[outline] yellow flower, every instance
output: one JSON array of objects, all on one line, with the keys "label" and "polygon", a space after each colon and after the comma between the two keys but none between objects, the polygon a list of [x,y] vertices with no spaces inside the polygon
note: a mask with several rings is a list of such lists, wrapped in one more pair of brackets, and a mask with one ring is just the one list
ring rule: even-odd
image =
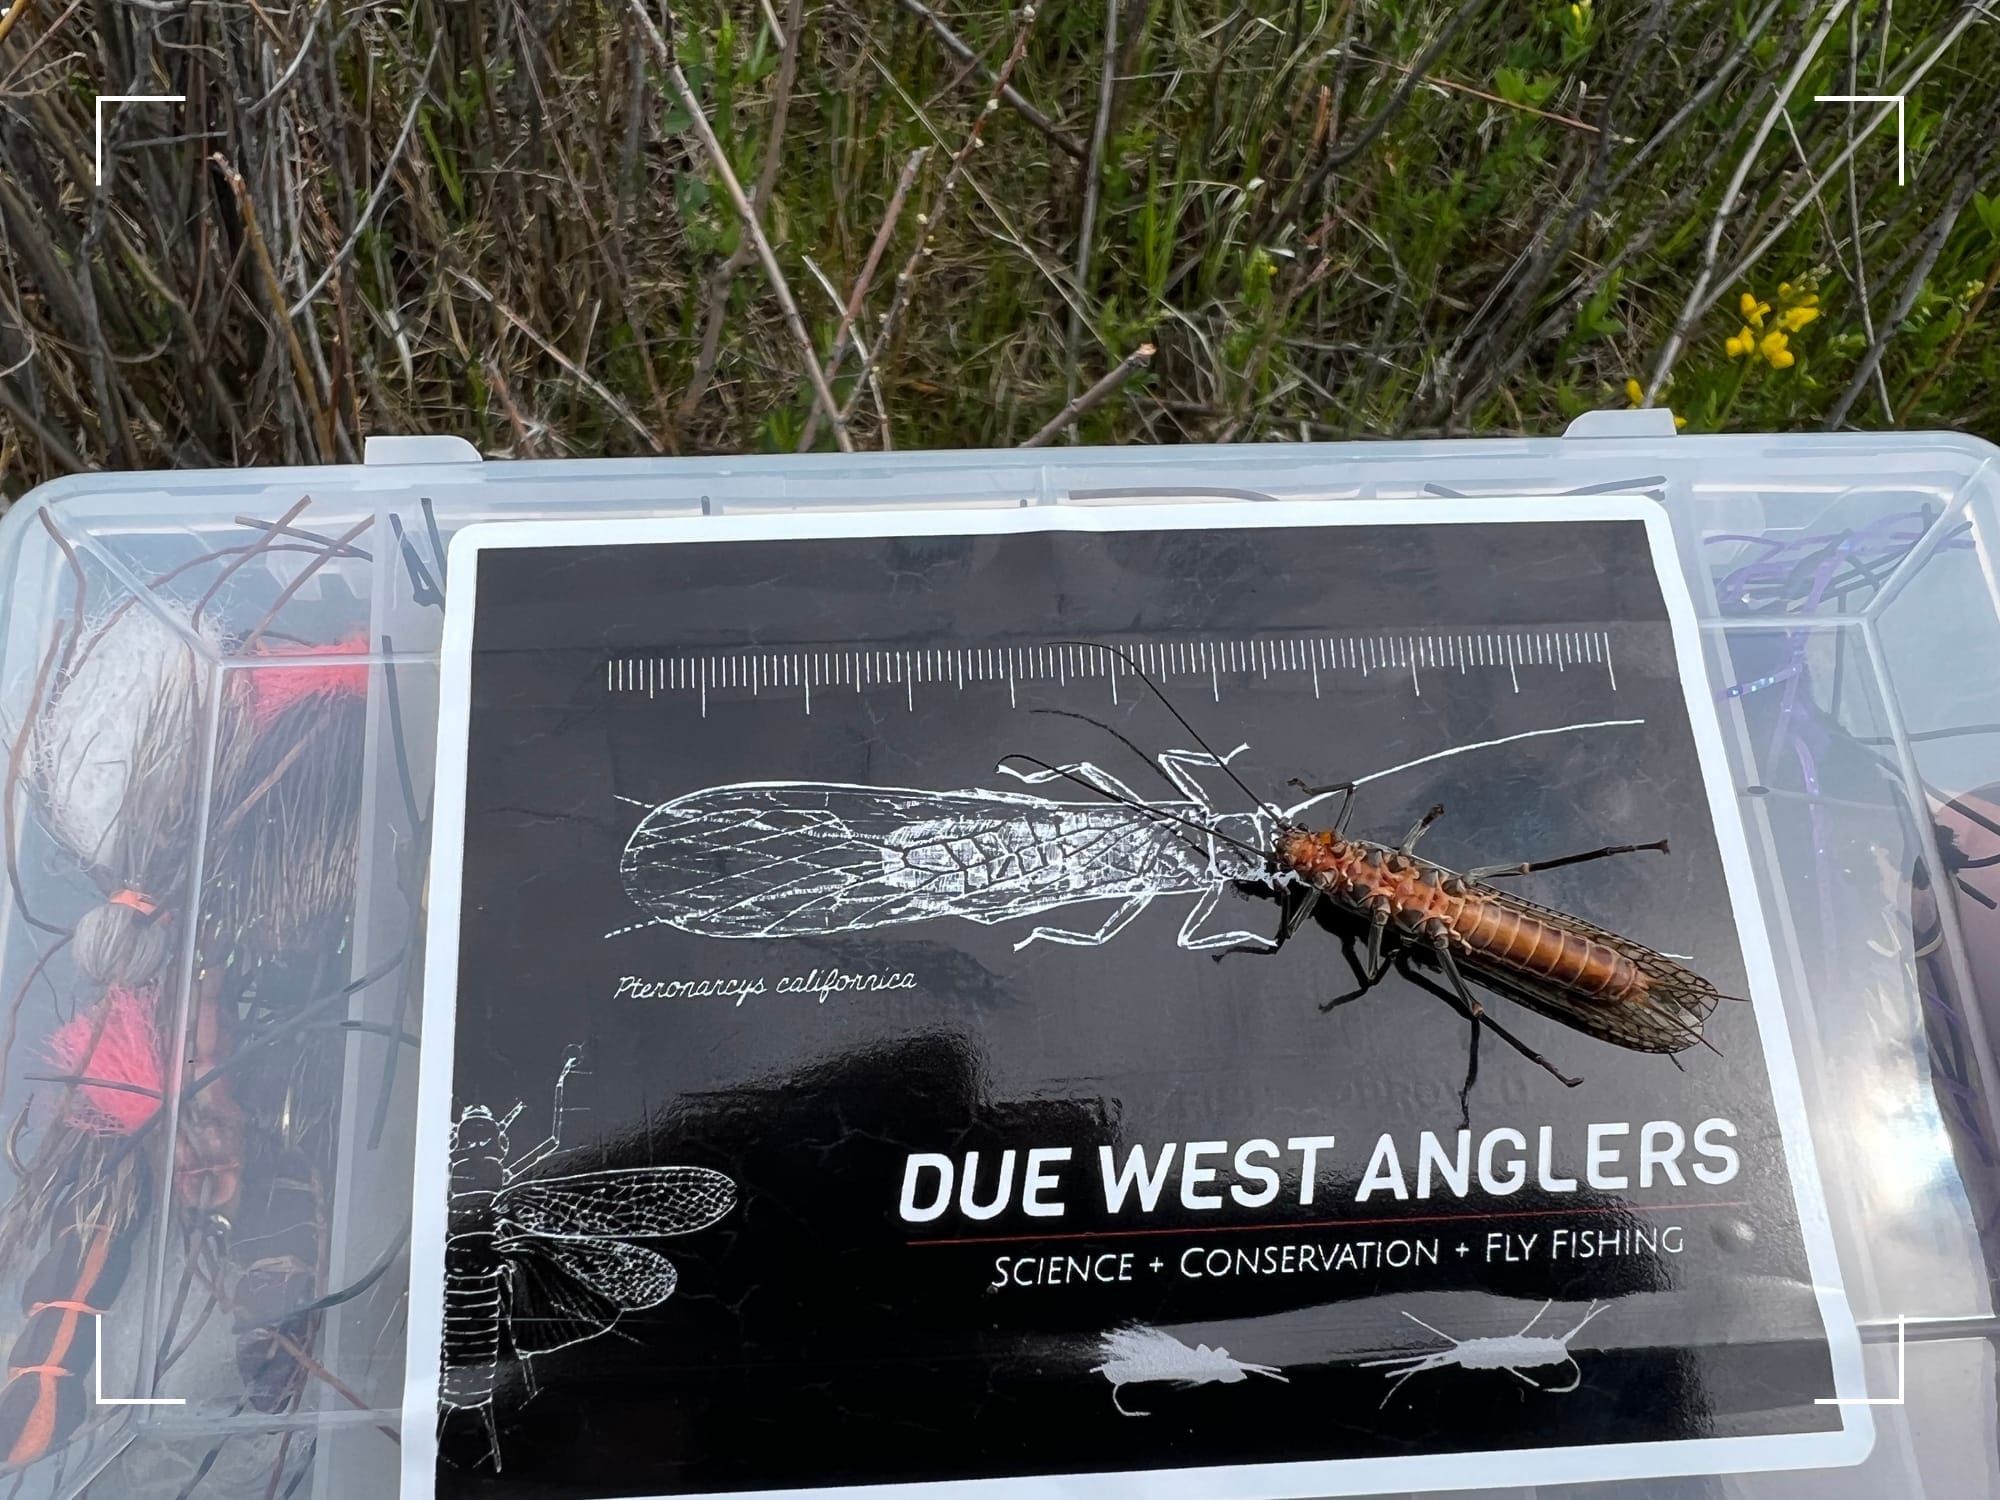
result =
[{"label": "yellow flower", "polygon": [[1803,328],[1820,316],[1817,307],[1807,305],[1799,305],[1788,310],[1778,319],[1783,328],[1795,332]]},{"label": "yellow flower", "polygon": [[1786,334],[1780,329],[1773,328],[1757,345],[1758,350],[1773,369],[1783,369],[1792,365],[1796,359],[1787,347],[1788,341]]},{"label": "yellow flower", "polygon": [[1752,293],[1744,292],[1739,299],[1739,309],[1745,322],[1756,328],[1762,329],[1764,316],[1770,311],[1770,304],[1759,301]]},{"label": "yellow flower", "polygon": [[1792,284],[1788,282],[1780,282],[1778,289],[1778,294],[1782,300],[1789,300],[1792,293]]},{"label": "yellow flower", "polygon": [[1746,326],[1741,328],[1738,334],[1725,340],[1725,350],[1728,357],[1733,359],[1750,353],[1756,346],[1756,337],[1751,329]]},{"label": "yellow flower", "polygon": [[1625,384],[1624,389],[1632,408],[1638,408],[1642,405],[1644,397],[1644,388],[1636,378],[1628,378]]},{"label": "yellow flower", "polygon": [[1677,430],[1685,427],[1687,423],[1687,419],[1683,416],[1676,415],[1673,420]]}]

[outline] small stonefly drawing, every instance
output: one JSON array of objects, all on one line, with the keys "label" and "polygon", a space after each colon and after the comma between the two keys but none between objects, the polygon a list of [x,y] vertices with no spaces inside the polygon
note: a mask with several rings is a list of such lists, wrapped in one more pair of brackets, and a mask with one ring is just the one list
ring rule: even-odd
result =
[{"label": "small stonefly drawing", "polygon": [[1102,1362],[1091,1370],[1105,1376],[1112,1386],[1113,1403],[1122,1416],[1143,1418],[1151,1413],[1124,1408],[1118,1394],[1126,1384],[1171,1382],[1180,1390],[1213,1383],[1240,1384],[1253,1372],[1285,1383],[1287,1379],[1278,1368],[1235,1360],[1226,1349],[1188,1345],[1164,1330],[1138,1324],[1105,1333],[1101,1343]]},{"label": "small stonefly drawing", "polygon": [[484,1104],[465,1107],[452,1129],[439,1423],[455,1411],[474,1413],[484,1429],[493,1470],[502,1468],[494,1406],[502,1364],[516,1362],[528,1397],[537,1391],[533,1359],[609,1332],[624,1314],[658,1307],[674,1292],[679,1275],[668,1257],[637,1241],[684,1235],[712,1226],[735,1206],[737,1188],[727,1175],[707,1168],[666,1166],[530,1175],[563,1147],[565,1084],[580,1065],[581,1048],[571,1047],[556,1081],[551,1135],[534,1147],[516,1152],[507,1133],[523,1106],[497,1118]]},{"label": "small stonefly drawing", "polygon": [[[1530,1331],[1554,1302],[1550,1298],[1515,1335],[1456,1339],[1404,1310],[1401,1315],[1450,1344],[1450,1348],[1425,1354],[1399,1356],[1362,1362],[1359,1368],[1400,1367],[1378,1409],[1385,1408],[1402,1384],[1417,1373],[1451,1366],[1480,1370],[1504,1370],[1532,1388],[1554,1394],[1566,1394],[1579,1388],[1583,1374],[1568,1346],[1571,1339],[1608,1305],[1593,1301],[1580,1321],[1560,1337],[1530,1336]],[[1567,1385],[1545,1387],[1522,1372],[1529,1369],[1564,1365],[1572,1367],[1573,1377]]]}]

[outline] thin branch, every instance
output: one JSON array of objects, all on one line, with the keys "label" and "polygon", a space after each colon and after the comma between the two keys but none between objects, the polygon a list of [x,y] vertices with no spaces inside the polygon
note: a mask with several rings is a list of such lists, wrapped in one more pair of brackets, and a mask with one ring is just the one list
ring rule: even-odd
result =
[{"label": "thin branch", "polygon": [[628,0],[629,6],[660,63],[680,105],[686,111],[754,246],[792,333],[801,350],[816,400],[833,421],[835,441],[844,452],[854,451],[840,411],[820,367],[813,343],[777,259],[712,127],[676,59],[672,48],[651,18],[641,0]]},{"label": "thin branch", "polygon": [[[752,242],[747,235],[711,275],[706,291],[707,313],[698,355],[675,416],[683,426],[693,421],[717,363],[733,279],[755,254]],[[790,0],[787,22],[780,28],[773,19],[782,59],[773,85],[771,115],[758,179],[749,199],[760,213],[768,206],[782,160],[782,150],[799,55],[798,40],[802,33],[804,0]]]},{"label": "thin branch", "polygon": [[1915,304],[1953,228],[1975,189],[1976,177],[1969,171],[1960,174],[1946,207],[1927,232],[1922,251],[1906,282],[1895,307],[1866,353],[1845,391],[1825,419],[1823,426],[1829,432],[1838,430],[1878,367],[1888,347]]},{"label": "thin branch", "polygon": [[1085,189],[1079,227],[1075,274],[1077,299],[1071,309],[1066,346],[1066,388],[1069,399],[1074,400],[1085,308],[1091,283],[1090,266],[1106,142],[1110,127],[1115,93],[1119,14],[1122,0],[1106,0],[1104,56],[1101,74],[1098,105],[1085,172]]},{"label": "thin branch", "polygon": [[[1509,109],[1547,120],[1590,134],[1602,134],[1600,127],[1583,120],[1515,101],[1434,73],[1422,75],[1422,81],[1438,88],[1454,91]],[[1414,69],[1388,58],[1375,56],[1360,47],[1352,47],[1352,51],[1358,58],[1408,76],[1414,73]],[[1637,144],[1636,139],[1629,137],[1619,137],[1621,144]]]},{"label": "thin branch", "polygon": [[1156,351],[1153,343],[1145,343],[1082,394],[1067,403],[1060,413],[1039,431],[1021,444],[1022,448],[1043,447],[1078,418],[1097,408],[1137,373],[1148,365]]},{"label": "thin branch", "polygon": [[[988,85],[993,82],[995,75],[974,50],[955,34],[933,11],[919,0],[899,0],[905,10],[926,22],[939,41],[954,57],[974,70]],[[1085,148],[1079,140],[1061,129],[1010,85],[1005,85],[998,96],[1067,155],[1080,162],[1085,159]]]},{"label": "thin branch", "polygon": [[33,0],[14,0],[4,15],[0,15],[0,41],[3,41],[16,24],[31,6]]},{"label": "thin branch", "polygon": [[[1863,244],[1863,224],[1856,168],[1850,155],[1844,171],[1855,262],[1853,280],[1865,337],[1872,346],[1876,336],[1872,315],[1871,296],[1867,280],[1866,254]],[[1859,93],[1858,73],[1860,37],[1860,12],[1851,12],[1849,18],[1849,54],[1846,79],[1846,92],[1851,95]],[[1885,377],[1878,363],[1876,381],[1885,423],[1894,423],[1895,419]],[[1856,126],[1852,109],[1845,112],[1845,134],[1851,148],[1855,140]]]},{"label": "thin branch", "polygon": [[421,107],[426,97],[430,74],[442,44],[441,34],[433,40],[432,48],[417,82],[396,143],[386,160],[368,199],[345,240],[315,281],[288,310],[288,315],[295,319],[307,309],[352,253],[380,204],[411,140]]},{"label": "thin branch", "polygon": [[248,185],[224,155],[218,152],[210,158],[224,175],[236,197],[241,217],[271,305],[273,318],[288,347],[300,395],[313,415],[321,462],[331,462],[334,458],[330,410],[322,403],[314,376],[285,306],[281,286],[257,219]]},{"label": "thin branch", "polygon": [[[880,225],[842,313],[831,350],[823,368],[829,385],[835,377],[849,347],[850,335],[880,262],[892,237],[908,194],[931,147],[918,147],[908,158],[889,201]],[[816,408],[809,418],[797,448],[801,453],[810,451],[816,439],[821,415]]]},{"label": "thin branch", "polygon": [[454,276],[487,303],[512,326],[533,342],[571,376],[607,406],[657,454],[665,453],[666,449],[657,436],[641,422],[625,403],[606,387],[579,367],[558,348],[494,296],[492,292],[471,276],[454,271]]},{"label": "thin branch", "polygon": [[1779,88],[1769,109],[1742,155],[1714,213],[1704,248],[1700,271],[1649,380],[1641,405],[1650,407],[1669,376],[1682,348],[1705,307],[1703,300],[1713,282],[1722,239],[1729,220],[1756,159],[1801,80],[1812,65],[1825,40],[1851,0],[1835,0]]},{"label": "thin branch", "polygon": [[[920,217],[919,226],[923,233],[897,276],[894,294],[877,333],[875,359],[887,356],[900,318],[907,306],[915,275],[923,259],[931,252],[929,243],[972,154],[983,144],[983,130],[996,110],[1003,89],[1024,55],[1037,12],[1034,5],[1025,5],[1011,50],[997,74],[994,90],[972,126],[963,145],[953,157],[931,203],[930,212]],[[864,359],[856,389],[838,415],[843,420],[858,405],[872,361]]]},{"label": "thin branch", "polygon": [[[1735,284],[1796,221],[1813,200],[1811,191],[1792,207],[1736,264],[1729,275],[1718,282],[1718,287],[1701,310],[1704,314],[1725,294],[1726,288]],[[1974,20],[1989,17],[1978,1],[1974,0],[1926,57],[1899,83],[1884,92],[1891,94],[1911,94]],[[1895,107],[1891,103],[1877,113],[1875,117],[1828,166],[1823,178],[1828,178],[1851,160],[1861,143],[1895,115]]]},{"label": "thin branch", "polygon": [[[1985,308],[2000,280],[2000,259],[1996,257],[1979,291],[1968,307],[1959,325],[1937,358],[1928,365],[1919,381],[1890,419],[1896,427],[1905,424],[1913,410],[1941,373],[1952,365],[1962,342]],[[1878,365],[1877,377],[1879,382],[1883,379]],[[1886,386],[1883,395],[1887,406]]]}]

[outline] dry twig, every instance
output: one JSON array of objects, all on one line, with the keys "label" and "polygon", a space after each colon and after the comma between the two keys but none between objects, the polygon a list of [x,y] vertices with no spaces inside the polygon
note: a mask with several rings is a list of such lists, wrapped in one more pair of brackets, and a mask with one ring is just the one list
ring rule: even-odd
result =
[{"label": "dry twig", "polygon": [[1151,342],[1142,345],[1123,361],[1084,392],[1072,400],[1045,426],[1018,446],[1024,448],[1043,447],[1078,418],[1097,408],[1140,370],[1148,366],[1157,349]]},{"label": "dry twig", "polygon": [[844,452],[854,451],[842,413],[819,366],[816,351],[780,265],[712,127],[676,59],[672,48],[647,12],[641,0],[627,0],[659,62],[681,106],[685,110],[760,259],[795,340],[804,356],[806,371],[821,409],[833,420],[835,441]]},{"label": "dry twig", "polygon": [[[986,82],[992,84],[995,76],[974,50],[960,38],[921,0],[899,0],[905,10],[924,21],[945,48],[958,60],[972,69]],[[1009,84],[1002,87],[1000,97],[1011,107],[1067,155],[1080,162],[1085,158],[1085,149],[1082,143],[1059,127]],[[1107,56],[1106,67],[1112,65]]]}]

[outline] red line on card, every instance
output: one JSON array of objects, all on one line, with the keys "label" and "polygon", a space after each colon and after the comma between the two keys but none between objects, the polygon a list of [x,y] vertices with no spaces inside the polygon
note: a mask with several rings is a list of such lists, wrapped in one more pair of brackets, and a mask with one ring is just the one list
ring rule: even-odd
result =
[{"label": "red line on card", "polygon": [[1751,1207],[1749,1200],[1677,1205],[1638,1205],[1392,1217],[1276,1223],[1219,1225],[1066,1233],[914,1240],[905,1242],[910,1248],[1028,1243],[1046,1243],[1138,1237],[1245,1232],[1277,1232],[1412,1224],[1502,1220],[1572,1216],[1676,1212]]}]

